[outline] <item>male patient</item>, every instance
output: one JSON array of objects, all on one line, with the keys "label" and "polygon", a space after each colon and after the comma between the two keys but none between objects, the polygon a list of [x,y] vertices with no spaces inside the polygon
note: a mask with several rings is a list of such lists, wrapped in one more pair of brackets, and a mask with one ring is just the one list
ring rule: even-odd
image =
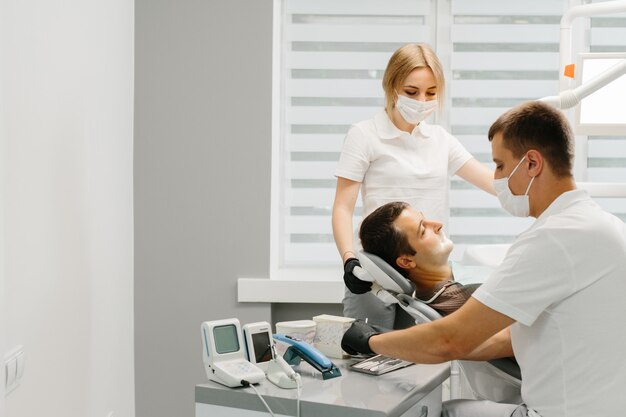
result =
[{"label": "male patient", "polygon": [[[415,297],[424,302],[444,316],[453,312],[463,305],[480,284],[471,284],[466,286],[454,280],[453,271],[448,259],[454,245],[442,231],[442,223],[425,219],[421,212],[403,202],[392,202],[381,206],[364,219],[360,227],[359,235],[364,251],[377,255],[393,267],[400,273],[415,284],[416,290]],[[352,292],[362,293],[371,289],[371,283],[356,279],[345,283]]]},{"label": "male patient", "polygon": [[355,322],[345,334],[342,343],[344,349],[365,353],[374,352],[419,363],[439,363],[457,359],[485,360],[515,355],[522,371],[522,405],[465,400],[444,403],[444,416],[480,417],[527,416],[555,417],[622,416],[626,409],[626,327],[624,323],[626,307],[622,297],[626,292],[626,227],[621,220],[603,210],[583,191],[577,190],[572,171],[574,138],[566,119],[560,111],[540,102],[528,102],[515,107],[498,118],[489,131],[493,160],[496,165],[494,185],[502,207],[515,216],[536,218],[535,223],[515,240],[502,263],[458,311],[436,321],[382,334],[361,322]]}]

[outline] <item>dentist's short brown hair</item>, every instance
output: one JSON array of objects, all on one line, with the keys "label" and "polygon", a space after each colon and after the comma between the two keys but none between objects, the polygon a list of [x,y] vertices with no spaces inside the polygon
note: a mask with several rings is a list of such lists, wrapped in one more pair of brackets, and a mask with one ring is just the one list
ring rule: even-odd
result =
[{"label": "dentist's short brown hair", "polygon": [[500,116],[491,126],[488,133],[488,137],[491,142],[498,132],[502,135],[503,145],[512,152],[514,157],[521,158],[528,150],[533,149],[539,151],[548,164],[555,175],[559,177],[573,177],[574,137],[570,125],[561,111],[545,103],[538,101],[529,101],[516,106]]}]

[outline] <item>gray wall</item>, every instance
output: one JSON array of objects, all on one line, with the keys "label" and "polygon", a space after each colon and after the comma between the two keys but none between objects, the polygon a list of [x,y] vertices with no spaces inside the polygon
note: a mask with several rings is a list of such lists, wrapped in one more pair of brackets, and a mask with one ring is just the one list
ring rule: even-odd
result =
[{"label": "gray wall", "polygon": [[200,325],[201,321],[237,316],[243,322],[270,320],[270,305],[241,304],[236,303],[236,279],[240,276],[268,276],[269,265],[272,0],[136,0],[136,29],[134,186],[135,192],[135,300],[136,417],[192,416],[194,412],[194,385],[205,380],[201,358]]}]

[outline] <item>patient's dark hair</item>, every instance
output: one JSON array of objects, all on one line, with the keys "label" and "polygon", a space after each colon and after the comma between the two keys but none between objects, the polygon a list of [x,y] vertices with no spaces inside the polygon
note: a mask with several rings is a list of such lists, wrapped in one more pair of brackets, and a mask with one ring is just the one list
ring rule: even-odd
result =
[{"label": "patient's dark hair", "polygon": [[394,222],[403,211],[410,206],[406,203],[402,202],[391,202],[380,207],[367,216],[362,222],[360,228],[359,235],[364,251],[377,255],[385,261],[404,276],[408,278],[408,271],[399,267],[396,263],[396,259],[400,256],[405,254],[412,255],[416,253],[409,244],[406,235],[395,227]]}]

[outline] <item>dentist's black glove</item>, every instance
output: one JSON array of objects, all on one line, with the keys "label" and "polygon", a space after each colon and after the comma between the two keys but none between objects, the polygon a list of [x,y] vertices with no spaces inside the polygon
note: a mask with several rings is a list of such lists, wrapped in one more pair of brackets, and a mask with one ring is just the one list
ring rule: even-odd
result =
[{"label": "dentist's black glove", "polygon": [[362,321],[358,320],[351,325],[342,338],[341,346],[344,351],[350,355],[354,355],[358,353],[369,354],[374,354],[374,353],[369,346],[369,339],[373,336],[389,331],[389,329],[385,329],[378,326],[370,325]]},{"label": "dentist's black glove", "polygon": [[359,260],[356,258],[350,258],[345,261],[344,266],[344,273],[343,277],[345,285],[352,293],[357,294],[362,294],[366,293],[370,291],[372,287],[372,283],[358,279],[353,273],[354,268],[358,266],[359,267],[361,266]]}]

